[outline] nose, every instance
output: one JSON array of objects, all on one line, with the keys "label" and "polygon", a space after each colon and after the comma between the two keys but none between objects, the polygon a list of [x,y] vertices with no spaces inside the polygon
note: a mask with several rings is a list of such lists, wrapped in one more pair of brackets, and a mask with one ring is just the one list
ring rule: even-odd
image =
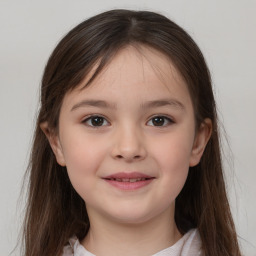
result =
[{"label": "nose", "polygon": [[123,160],[127,162],[139,161],[145,158],[147,154],[144,136],[135,128],[137,127],[130,128],[132,127],[126,127],[122,129],[119,129],[116,133],[114,137],[113,144],[112,153],[112,157],[116,159]]}]

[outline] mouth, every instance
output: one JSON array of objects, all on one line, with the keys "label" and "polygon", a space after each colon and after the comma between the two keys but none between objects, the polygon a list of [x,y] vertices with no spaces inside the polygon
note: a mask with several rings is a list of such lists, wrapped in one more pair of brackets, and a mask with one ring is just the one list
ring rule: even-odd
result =
[{"label": "mouth", "polygon": [[118,173],[104,177],[103,179],[108,183],[113,186],[122,190],[136,190],[146,186],[150,184],[156,177],[151,176],[140,173],[134,172],[132,173]]},{"label": "mouth", "polygon": [[149,177],[151,178],[123,178],[125,179],[119,178],[104,178],[104,179],[112,181],[123,182],[128,182],[132,183],[142,181],[153,179],[155,178],[153,177]]}]

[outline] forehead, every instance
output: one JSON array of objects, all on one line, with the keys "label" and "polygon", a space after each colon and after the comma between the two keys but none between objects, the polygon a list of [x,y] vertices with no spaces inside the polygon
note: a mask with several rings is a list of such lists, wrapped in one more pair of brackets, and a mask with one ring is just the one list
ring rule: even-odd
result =
[{"label": "forehead", "polygon": [[87,96],[109,98],[109,97],[113,99],[120,97],[121,92],[123,97],[128,96],[138,97],[142,100],[148,97],[161,97],[170,95],[173,96],[185,97],[185,100],[190,100],[187,86],[179,72],[170,59],[170,58],[159,51],[149,47],[138,45],[140,46],[129,46],[119,51],[114,57],[93,80],[89,86],[85,86],[99,65],[96,64],[91,71],[77,87],[76,89],[66,95],[64,102],[69,99]]}]

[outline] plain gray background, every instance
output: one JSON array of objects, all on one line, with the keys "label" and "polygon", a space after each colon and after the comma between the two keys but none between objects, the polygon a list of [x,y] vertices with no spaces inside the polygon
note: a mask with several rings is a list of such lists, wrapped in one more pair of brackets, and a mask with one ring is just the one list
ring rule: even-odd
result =
[{"label": "plain gray background", "polygon": [[[256,120],[255,116],[256,104],[255,64],[256,58],[256,0],[250,0],[160,0],[112,0],[107,1],[93,0],[56,1],[52,0],[36,1],[9,1],[0,0],[0,137],[0,155],[1,159],[0,190],[1,209],[0,214],[0,245],[1,255],[8,255],[16,243],[20,228],[24,203],[20,196],[21,181],[27,164],[32,137],[35,118],[38,105],[39,86],[44,66],[51,52],[62,36],[74,26],[89,17],[102,11],[114,8],[143,9],[157,11],[169,17],[186,29],[199,45],[205,56],[212,74],[214,88],[220,114],[220,119],[225,127],[231,151],[225,142],[225,160],[228,189],[232,210],[243,250],[245,256],[256,256],[256,250],[256,182],[255,160],[256,156]],[[15,250],[14,255],[19,255],[19,250]]]}]

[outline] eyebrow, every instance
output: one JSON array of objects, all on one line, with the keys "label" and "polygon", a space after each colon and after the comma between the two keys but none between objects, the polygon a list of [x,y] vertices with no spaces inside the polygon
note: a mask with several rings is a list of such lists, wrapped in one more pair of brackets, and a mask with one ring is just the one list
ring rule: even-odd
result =
[{"label": "eyebrow", "polygon": [[[179,109],[184,110],[185,108],[185,106],[179,101],[175,99],[162,99],[160,100],[154,100],[143,103],[140,105],[143,109],[160,107],[169,106]],[[84,100],[74,105],[71,109],[71,111],[73,111],[81,107],[90,107],[109,108],[115,109],[117,108],[115,104],[111,104],[103,100]]]},{"label": "eyebrow", "polygon": [[149,101],[145,103],[142,103],[141,106],[143,108],[153,108],[157,107],[170,106],[178,109],[185,110],[185,106],[179,101],[175,99],[160,99],[162,100],[157,100]]},{"label": "eyebrow", "polygon": [[84,100],[74,105],[71,109],[71,111],[73,111],[78,108],[83,107],[89,106],[93,107],[106,108],[115,108],[117,107],[113,104],[110,104],[105,101],[101,100]]}]

